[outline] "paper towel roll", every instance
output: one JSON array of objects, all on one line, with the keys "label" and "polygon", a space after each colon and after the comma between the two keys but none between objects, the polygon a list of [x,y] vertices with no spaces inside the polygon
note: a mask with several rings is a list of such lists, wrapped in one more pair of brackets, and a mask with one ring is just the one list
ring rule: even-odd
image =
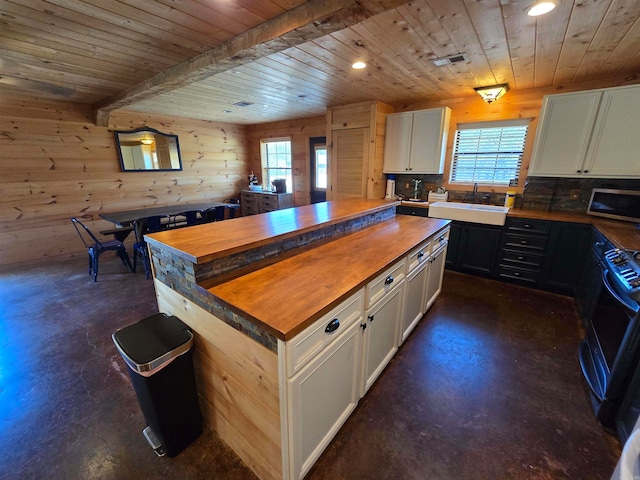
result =
[{"label": "paper towel roll", "polygon": [[385,198],[388,199],[394,199],[395,197],[395,180],[388,179],[387,182],[386,193]]}]

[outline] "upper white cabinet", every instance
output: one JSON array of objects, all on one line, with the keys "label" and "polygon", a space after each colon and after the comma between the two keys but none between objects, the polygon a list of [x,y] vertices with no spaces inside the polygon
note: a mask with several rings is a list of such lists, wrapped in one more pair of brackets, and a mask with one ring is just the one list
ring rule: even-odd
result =
[{"label": "upper white cabinet", "polygon": [[580,177],[637,177],[640,173],[640,85],[545,96],[535,140],[529,175],[535,176]]},{"label": "upper white cabinet", "polygon": [[434,109],[413,111],[388,115],[386,119],[385,149],[384,160],[384,173],[407,174],[432,174],[443,173],[448,131],[451,113],[448,107]]}]

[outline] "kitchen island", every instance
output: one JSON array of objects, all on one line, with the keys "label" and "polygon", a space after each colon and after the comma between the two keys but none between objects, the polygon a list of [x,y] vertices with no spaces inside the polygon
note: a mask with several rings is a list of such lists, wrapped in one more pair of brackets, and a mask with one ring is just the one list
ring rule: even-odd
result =
[{"label": "kitchen island", "polygon": [[347,200],[313,205],[149,235],[147,239],[150,247],[159,310],[179,317],[194,330],[196,341],[195,368],[205,423],[224,439],[260,478],[303,478],[440,291],[449,224],[447,220],[394,216],[397,203],[380,200]]}]

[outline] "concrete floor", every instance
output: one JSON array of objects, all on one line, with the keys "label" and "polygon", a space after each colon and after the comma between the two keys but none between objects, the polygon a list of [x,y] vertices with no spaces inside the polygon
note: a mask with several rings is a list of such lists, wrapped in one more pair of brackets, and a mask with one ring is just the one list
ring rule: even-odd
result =
[{"label": "concrete floor", "polygon": [[[443,294],[404,345],[306,478],[310,479],[608,479],[619,456],[619,443],[594,420],[576,357],[581,327],[570,299],[446,271]],[[157,458],[140,433],[145,424],[122,360],[111,341],[113,331],[157,311],[152,281],[145,280],[144,273],[128,274],[118,259],[107,254],[101,260],[101,272],[95,285],[87,272],[85,258],[0,273],[0,479],[250,479],[255,477],[213,433],[207,432],[176,458]]]}]

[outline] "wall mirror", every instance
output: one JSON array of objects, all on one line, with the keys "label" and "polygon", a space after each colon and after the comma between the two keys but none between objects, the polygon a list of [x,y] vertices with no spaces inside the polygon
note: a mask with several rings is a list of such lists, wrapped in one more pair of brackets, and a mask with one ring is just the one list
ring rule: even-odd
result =
[{"label": "wall mirror", "polygon": [[177,135],[166,134],[154,129],[147,127],[129,131],[115,131],[116,142],[122,171],[182,171],[182,165]]}]

